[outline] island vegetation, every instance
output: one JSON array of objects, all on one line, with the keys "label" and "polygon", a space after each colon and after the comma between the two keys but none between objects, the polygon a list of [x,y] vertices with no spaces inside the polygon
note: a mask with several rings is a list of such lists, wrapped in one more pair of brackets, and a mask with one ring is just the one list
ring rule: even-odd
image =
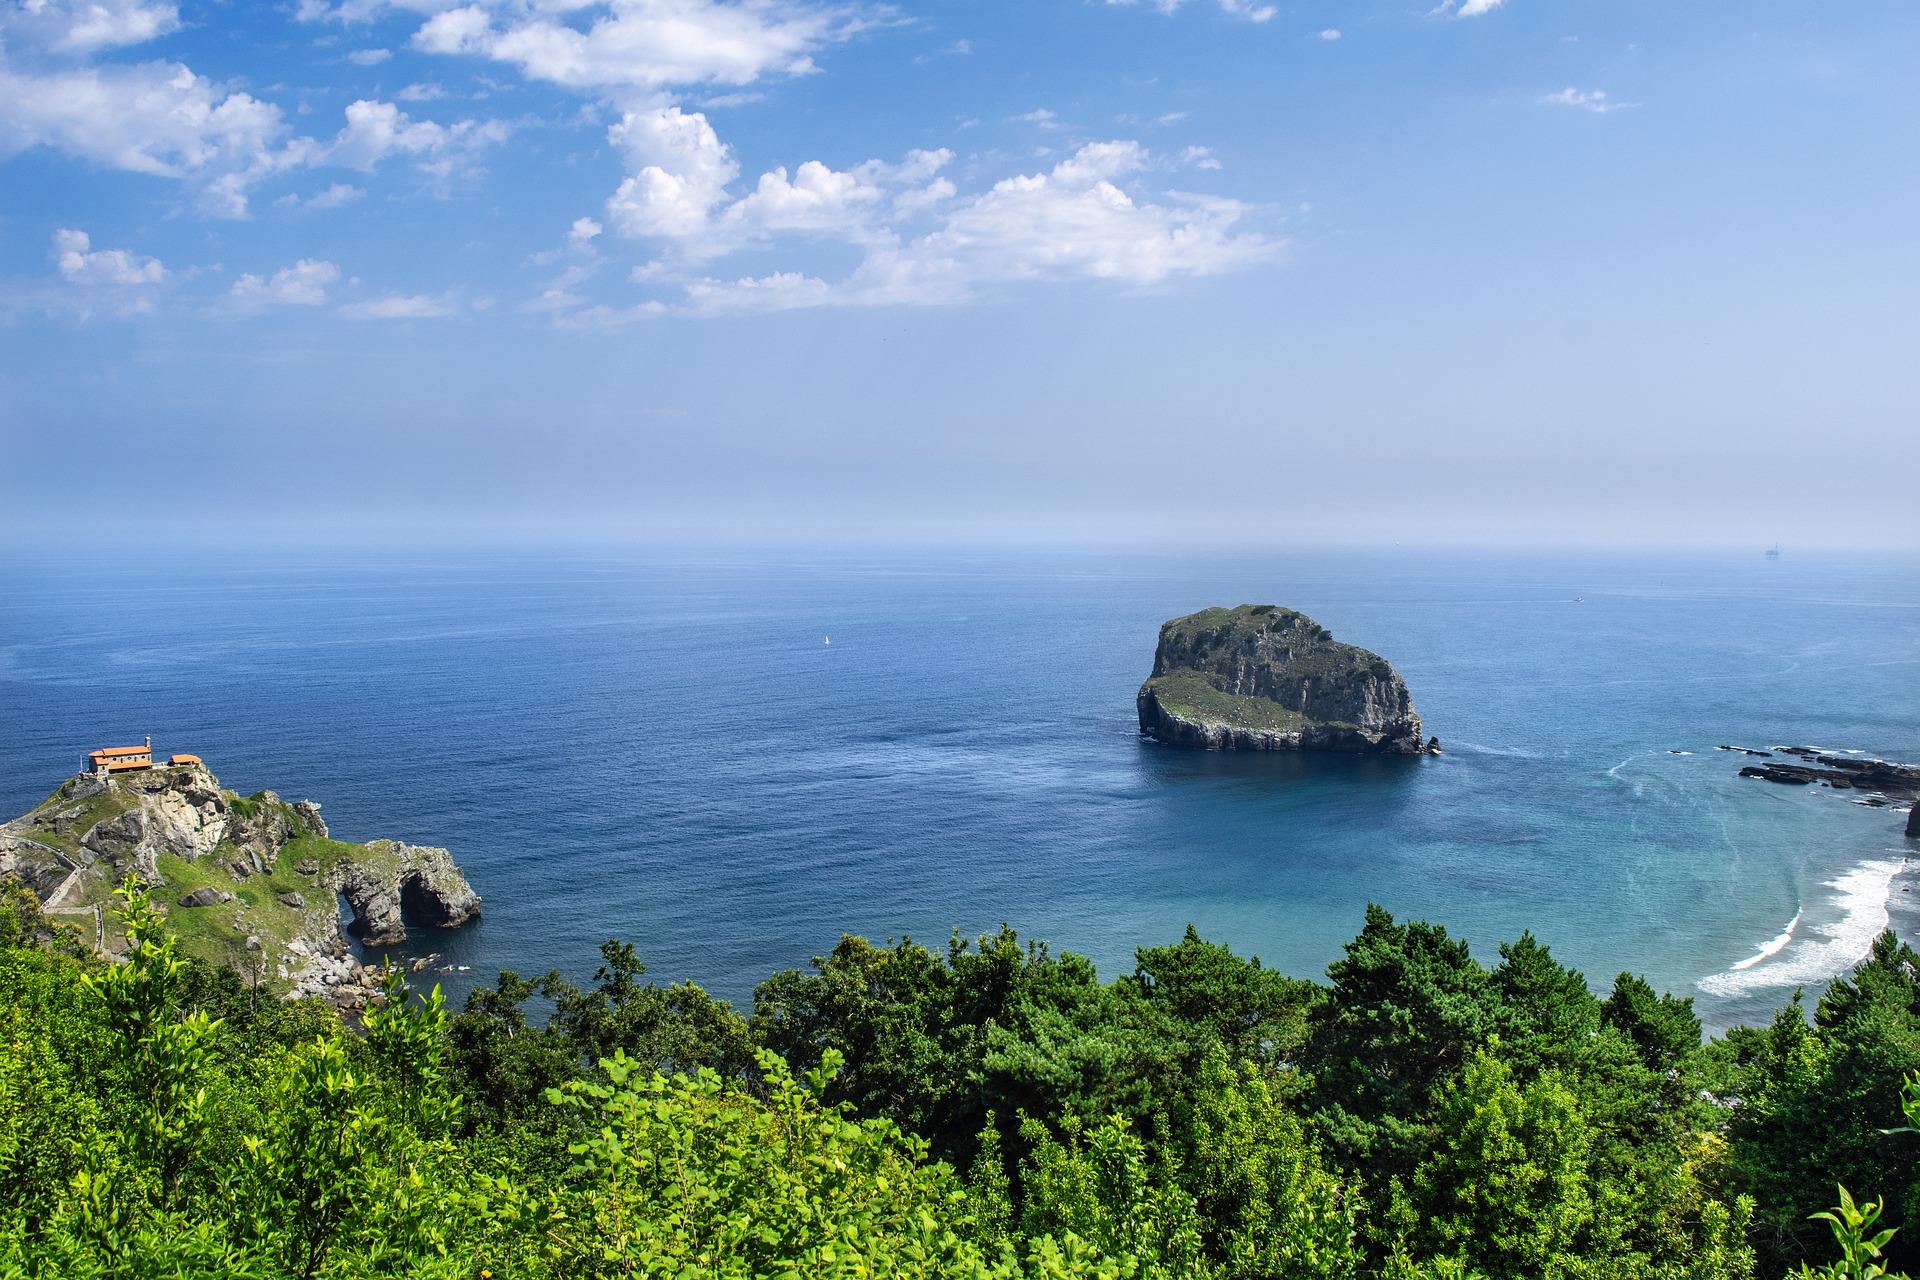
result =
[{"label": "island vegetation", "polygon": [[0,1277],[898,1277],[1488,1280],[1876,1276],[1913,1267],[1920,1184],[1920,956],[1888,934],[1816,1004],[1705,1042],[1691,1005],[1624,973],[1601,995],[1528,935],[1484,965],[1443,928],[1374,909],[1320,982],[1285,976],[1196,935],[1139,950],[1133,971],[1102,982],[1089,960],[1002,932],[937,948],[848,937],[809,968],[770,975],[745,1014],[691,985],[653,985],[631,945],[609,940],[591,986],[503,971],[455,1013],[390,971],[363,1015],[347,1017],[314,999],[275,1000],[232,968],[192,956],[131,877],[120,891],[121,960],[105,959],[15,882],[0,902]]},{"label": "island vegetation", "polygon": [[1151,672],[1136,696],[1141,735],[1169,745],[1216,750],[1287,751],[1305,750],[1413,755],[1438,752],[1437,740],[1422,741],[1423,728],[1405,681],[1384,658],[1358,646],[1336,642],[1328,629],[1296,610],[1266,604],[1210,608],[1162,624]]}]

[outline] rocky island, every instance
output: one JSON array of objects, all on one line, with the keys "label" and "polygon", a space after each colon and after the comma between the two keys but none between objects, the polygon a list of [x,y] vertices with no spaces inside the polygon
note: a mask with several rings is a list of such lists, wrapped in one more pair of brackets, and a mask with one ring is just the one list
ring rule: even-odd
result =
[{"label": "rocky island", "polygon": [[353,916],[346,929],[371,946],[404,942],[408,924],[451,929],[479,916],[482,904],[447,850],[387,840],[353,843],[331,839],[316,802],[286,802],[269,789],[244,797],[224,788],[201,761],[176,756],[173,763],[94,769],[69,778],[32,811],[0,826],[0,877],[13,876],[36,895],[46,916],[79,925],[85,942],[109,955],[122,943],[111,918],[114,888],[129,874],[153,893],[186,952],[214,963],[229,964],[254,981],[292,995],[321,995],[348,1007],[364,1003],[366,987],[341,928],[341,899]]},{"label": "rocky island", "polygon": [[1242,605],[1235,608],[1213,608],[1166,622],[1161,628],[1152,671],[1136,698],[1141,735],[1169,744],[1215,750],[1309,750],[1376,754],[1439,754],[1438,739],[1426,739],[1405,682],[1386,660],[1368,650],[1335,641],[1329,631],[1302,613],[1273,605]]}]

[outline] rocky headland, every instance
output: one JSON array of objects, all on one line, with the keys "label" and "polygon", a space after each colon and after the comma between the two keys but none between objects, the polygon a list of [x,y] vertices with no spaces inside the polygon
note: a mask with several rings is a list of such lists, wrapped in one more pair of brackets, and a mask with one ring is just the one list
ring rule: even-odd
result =
[{"label": "rocky headland", "polygon": [[363,1006],[373,986],[352,956],[337,904],[344,899],[352,915],[346,930],[373,947],[405,941],[408,925],[451,929],[479,916],[482,904],[447,850],[388,840],[354,843],[332,839],[314,801],[287,802],[267,789],[245,797],[224,789],[203,763],[70,777],[33,811],[0,826],[0,876],[13,875],[39,899],[44,915],[78,926],[86,942],[107,955],[122,945],[112,914],[114,889],[128,873],[149,889],[188,953],[234,967],[252,980],[288,995],[320,995],[347,1009]]},{"label": "rocky headland", "polygon": [[1368,650],[1335,641],[1326,629],[1302,613],[1273,605],[1244,605],[1234,608],[1214,608],[1166,622],[1161,628],[1152,671],[1136,697],[1141,734],[1166,744],[1215,750],[1293,751],[1308,750],[1374,754],[1439,754],[1438,739],[1426,739],[1405,682],[1386,660]]}]

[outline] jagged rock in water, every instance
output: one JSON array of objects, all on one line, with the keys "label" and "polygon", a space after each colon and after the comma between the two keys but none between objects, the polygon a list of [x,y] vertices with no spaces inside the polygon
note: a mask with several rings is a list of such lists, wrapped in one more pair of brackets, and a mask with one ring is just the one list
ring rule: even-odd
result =
[{"label": "jagged rock in water", "polygon": [[1165,743],[1216,750],[1317,750],[1357,753],[1420,754],[1429,751],[1405,682],[1381,656],[1335,640],[1325,628],[1299,612],[1271,605],[1243,605],[1233,609],[1216,608],[1168,621],[1161,629],[1152,673],[1136,697],[1141,734]]},{"label": "jagged rock in water", "polygon": [[455,928],[480,915],[481,903],[447,850],[379,840],[367,846],[369,857],[337,863],[325,878],[325,886],[345,897],[354,917],[348,928],[369,945],[386,945],[406,940],[406,920],[436,928]]}]

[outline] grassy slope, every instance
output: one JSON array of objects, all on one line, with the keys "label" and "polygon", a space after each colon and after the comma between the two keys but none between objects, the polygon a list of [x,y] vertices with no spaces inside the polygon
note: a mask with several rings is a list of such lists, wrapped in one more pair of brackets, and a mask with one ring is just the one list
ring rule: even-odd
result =
[{"label": "grassy slope", "polygon": [[[1378,679],[1388,679],[1392,670],[1382,658],[1358,647],[1332,641],[1331,634],[1303,614],[1277,606],[1243,605],[1233,608],[1215,607],[1171,621],[1166,629],[1181,647],[1192,652],[1204,632],[1216,633],[1212,651],[1237,649],[1243,634],[1266,630],[1278,620],[1314,634],[1319,643],[1307,654],[1287,665],[1288,674],[1314,679],[1330,679],[1364,673]],[[1264,697],[1232,694],[1216,688],[1204,673],[1190,669],[1178,669],[1146,682],[1166,710],[1195,723],[1233,726],[1273,732],[1293,732],[1317,726],[1351,727],[1344,722],[1316,720]]]},{"label": "grassy slope", "polygon": [[1199,672],[1183,669],[1146,681],[1147,688],[1155,693],[1166,710],[1190,722],[1212,725],[1227,725],[1281,733],[1303,730],[1320,723],[1264,697],[1229,694],[1217,689]]},{"label": "grassy slope", "polygon": [[[316,913],[337,911],[334,895],[318,886],[319,876],[301,876],[293,868],[306,864],[316,865],[321,873],[345,858],[376,865],[389,856],[390,843],[354,844],[307,835],[289,841],[267,873],[236,878],[227,866],[246,857],[225,840],[208,856],[192,862],[163,854],[158,866],[165,883],[154,898],[168,910],[170,923],[180,938],[183,951],[212,963],[230,963],[244,973],[248,971],[247,936],[259,936],[268,958],[264,977],[274,982],[288,940],[301,933],[320,933],[306,922]],[[83,801],[83,813],[64,834],[37,828],[29,837],[82,861],[91,856],[79,839],[96,824],[137,806],[137,802],[110,790]],[[113,907],[112,884],[106,875],[84,877],[67,905]],[[179,898],[202,886],[234,894],[237,900],[203,908],[180,907]],[[258,817],[265,800],[224,792],[231,808]],[[50,815],[73,805],[57,791],[29,813]],[[305,909],[287,907],[276,894],[297,891],[308,903]],[[110,913],[106,921],[109,937],[117,931],[117,922]]]}]

